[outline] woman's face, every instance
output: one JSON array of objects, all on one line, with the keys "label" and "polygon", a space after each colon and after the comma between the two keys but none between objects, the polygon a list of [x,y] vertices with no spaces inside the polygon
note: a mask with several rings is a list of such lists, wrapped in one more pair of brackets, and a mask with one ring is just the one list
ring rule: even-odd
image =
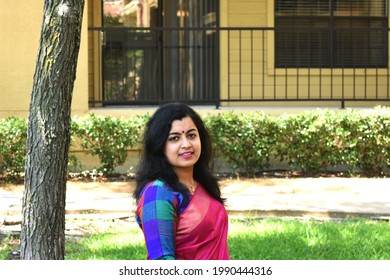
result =
[{"label": "woman's face", "polygon": [[165,144],[164,153],[169,162],[175,170],[182,169],[192,168],[199,158],[201,153],[201,142],[197,128],[193,121],[190,117],[184,117],[182,120],[173,120],[171,127],[168,137]]}]

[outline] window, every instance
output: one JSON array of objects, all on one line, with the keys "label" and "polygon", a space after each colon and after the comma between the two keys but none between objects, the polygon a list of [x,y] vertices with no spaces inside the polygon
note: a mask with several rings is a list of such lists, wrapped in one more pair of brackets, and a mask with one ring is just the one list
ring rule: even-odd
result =
[{"label": "window", "polygon": [[335,68],[367,68],[388,67],[388,23],[387,0],[275,0],[275,66],[281,68]]},{"label": "window", "polygon": [[218,35],[215,31],[218,21],[219,0],[202,0],[198,1],[180,0],[103,0],[103,12],[104,39],[102,49],[103,94],[104,104],[156,104],[161,101],[181,100],[198,102],[204,99],[217,100],[219,93],[219,58]]}]

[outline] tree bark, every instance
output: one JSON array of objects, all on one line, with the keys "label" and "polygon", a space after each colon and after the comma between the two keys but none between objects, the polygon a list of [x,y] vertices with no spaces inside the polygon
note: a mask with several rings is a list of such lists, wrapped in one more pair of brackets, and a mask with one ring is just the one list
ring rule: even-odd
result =
[{"label": "tree bark", "polygon": [[23,215],[21,237],[21,259],[59,260],[65,258],[65,206],[68,154],[70,138],[70,125],[72,93],[76,74],[76,70],[80,41],[81,28],[84,5],[84,0],[44,0],[44,12],[38,57],[34,77],[30,107],[25,174],[25,188],[23,196]]}]

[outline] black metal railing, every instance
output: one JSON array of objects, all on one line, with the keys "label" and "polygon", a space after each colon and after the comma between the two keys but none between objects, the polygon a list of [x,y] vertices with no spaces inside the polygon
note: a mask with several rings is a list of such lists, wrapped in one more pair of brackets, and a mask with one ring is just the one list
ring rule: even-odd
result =
[{"label": "black metal railing", "polygon": [[[339,62],[338,67],[329,67],[327,61],[322,62],[317,59],[332,59],[334,42],[314,41],[323,40],[325,29],[305,28],[290,30],[286,28],[229,28],[206,27],[202,28],[90,28],[91,36],[97,38],[99,59],[95,61],[94,74],[100,76],[102,82],[95,86],[94,94],[90,94],[90,106],[127,105],[155,105],[172,101],[182,101],[192,104],[211,104],[217,106],[225,104],[257,102],[304,102],[309,101],[322,102],[339,101],[343,108],[348,101],[374,101],[379,102],[390,101],[390,88],[388,52],[388,28],[379,30],[383,33],[380,44],[375,44],[371,40],[369,46],[377,46],[377,50],[356,44],[339,44],[337,48],[338,62],[342,52],[348,60],[348,66],[343,67],[343,61]],[[367,34],[367,40],[371,39],[369,29],[343,28],[343,34],[356,33]],[[296,64],[292,65],[291,52],[293,47]],[[316,58],[315,66],[310,65],[311,57]],[[353,56],[347,55],[353,46]],[[300,54],[306,58],[300,60]],[[286,62],[284,67],[283,56]]]}]

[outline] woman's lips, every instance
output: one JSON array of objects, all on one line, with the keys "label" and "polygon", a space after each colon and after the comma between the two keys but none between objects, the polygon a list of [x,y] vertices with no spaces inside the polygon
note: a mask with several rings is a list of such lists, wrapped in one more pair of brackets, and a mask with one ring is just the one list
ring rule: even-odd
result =
[{"label": "woman's lips", "polygon": [[187,159],[192,157],[193,153],[191,152],[186,152],[188,153],[183,153],[179,155],[181,157]]}]

